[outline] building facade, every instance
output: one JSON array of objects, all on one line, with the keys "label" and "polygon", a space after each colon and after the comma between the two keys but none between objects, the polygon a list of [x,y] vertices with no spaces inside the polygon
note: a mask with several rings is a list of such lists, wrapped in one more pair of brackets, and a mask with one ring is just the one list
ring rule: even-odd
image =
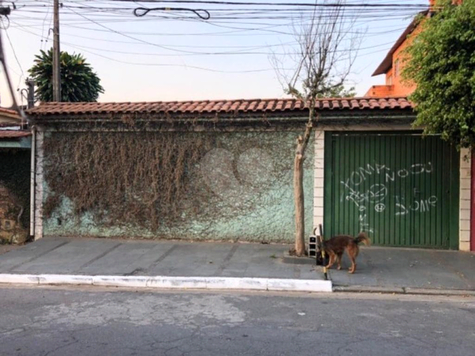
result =
[{"label": "building facade", "polygon": [[[295,140],[304,130],[308,115],[308,106],[301,101],[289,99],[135,103],[51,103],[42,105],[28,112],[36,123],[35,144],[35,197],[34,222],[35,238],[60,235],[115,236],[134,238],[166,238],[196,240],[236,240],[270,242],[292,242],[294,230],[292,175]],[[313,144],[308,148],[304,177],[307,235],[313,226],[323,224],[326,235],[367,231],[376,245],[468,250],[470,245],[470,161],[465,159],[466,152],[458,152],[437,137],[422,137],[421,131],[410,126],[415,117],[410,103],[404,98],[384,99],[355,98],[351,99],[321,99],[316,102],[318,117],[315,123]]]}]

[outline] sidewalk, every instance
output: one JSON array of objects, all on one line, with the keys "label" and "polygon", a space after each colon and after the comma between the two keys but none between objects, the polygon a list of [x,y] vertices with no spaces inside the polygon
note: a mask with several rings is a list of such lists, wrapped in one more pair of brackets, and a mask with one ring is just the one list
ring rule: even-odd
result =
[{"label": "sidewalk", "polygon": [[422,249],[394,248],[373,247],[361,247],[357,262],[357,271],[353,275],[332,269],[329,273],[335,291],[365,291],[403,293],[443,294],[475,294],[475,254],[466,252]]},{"label": "sidewalk", "polygon": [[475,294],[475,255],[465,252],[373,247],[362,248],[357,261],[358,266],[355,275],[348,274],[346,269],[349,265],[347,258],[343,258],[343,268],[340,272],[333,267],[329,272],[330,281],[324,281],[321,267],[316,267],[312,258],[294,259],[283,258],[285,252],[289,250],[289,245],[230,243],[213,243],[165,241],[144,241],[78,238],[45,238],[20,248],[0,255],[0,283],[59,284],[78,284],[159,288],[230,289],[243,289],[320,292],[331,291],[364,292],[445,294]]},{"label": "sidewalk", "polygon": [[45,238],[13,251],[0,255],[0,283],[55,284],[78,284],[114,286],[167,288],[272,290],[287,291],[332,292],[331,281],[324,281],[322,270],[309,259],[303,264],[284,264],[282,257],[290,246],[286,245],[225,243],[198,243],[170,241],[144,241],[78,238]]}]

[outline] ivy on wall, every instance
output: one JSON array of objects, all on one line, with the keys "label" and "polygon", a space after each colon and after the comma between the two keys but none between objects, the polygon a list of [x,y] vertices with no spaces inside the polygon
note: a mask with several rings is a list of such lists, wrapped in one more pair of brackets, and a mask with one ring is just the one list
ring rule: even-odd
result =
[{"label": "ivy on wall", "polygon": [[[68,198],[74,203],[75,215],[78,216],[85,212],[93,212],[95,219],[103,224],[114,226],[132,224],[156,230],[163,223],[169,224],[176,222],[181,213],[181,202],[187,197],[192,169],[212,145],[213,136],[190,134],[185,136],[172,133],[134,132],[125,133],[101,132],[97,133],[56,133],[45,141],[45,177],[51,191],[45,203],[44,214],[48,218],[60,204],[60,194]],[[199,209],[199,196],[192,201],[191,209]]]},{"label": "ivy on wall", "polygon": [[[46,133],[44,143],[44,168],[46,193],[44,202],[45,234],[49,236],[112,236],[212,240],[285,241],[292,238],[293,221],[292,166],[296,133],[288,130],[278,131],[247,130],[229,131],[145,131],[100,130],[96,131],[57,131]],[[307,194],[306,200],[309,225],[312,219],[313,153],[305,162]]]}]

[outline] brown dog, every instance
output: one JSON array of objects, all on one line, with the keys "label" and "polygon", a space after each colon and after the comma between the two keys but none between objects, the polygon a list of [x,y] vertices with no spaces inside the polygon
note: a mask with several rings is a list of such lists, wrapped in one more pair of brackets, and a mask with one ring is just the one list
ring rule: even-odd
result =
[{"label": "brown dog", "polygon": [[319,251],[320,253],[322,248],[329,256],[329,262],[326,268],[330,268],[334,263],[336,259],[339,271],[341,268],[341,262],[342,256],[345,250],[351,261],[351,266],[349,269],[349,273],[354,273],[356,269],[356,258],[359,253],[359,249],[358,244],[363,243],[366,245],[370,245],[370,240],[365,232],[361,232],[357,237],[353,237],[348,235],[341,235],[333,237],[330,239],[322,242],[319,246]]}]

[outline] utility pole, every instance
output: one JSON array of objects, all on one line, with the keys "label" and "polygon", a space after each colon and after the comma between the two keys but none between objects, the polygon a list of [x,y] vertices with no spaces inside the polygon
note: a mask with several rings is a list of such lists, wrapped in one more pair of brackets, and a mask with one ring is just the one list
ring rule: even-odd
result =
[{"label": "utility pole", "polygon": [[[16,98],[11,79],[9,75],[8,68],[6,64],[5,53],[4,53],[2,40],[1,31],[0,32],[0,64],[3,70],[13,103],[12,108],[17,111],[22,121],[23,119],[26,123],[28,120],[22,109],[18,107]],[[8,16],[12,10],[8,7],[2,7],[4,1],[0,0],[0,16]]]},{"label": "utility pole", "polygon": [[27,99],[28,105],[27,103],[27,108],[30,109],[34,107],[35,99],[35,83],[32,79],[28,78],[27,78],[26,82],[28,87],[27,92]]},{"label": "utility pole", "polygon": [[53,33],[54,37],[53,44],[53,102],[61,102],[61,88],[60,65],[60,40],[59,36],[60,32],[59,21],[59,0],[54,0],[54,24]]}]

